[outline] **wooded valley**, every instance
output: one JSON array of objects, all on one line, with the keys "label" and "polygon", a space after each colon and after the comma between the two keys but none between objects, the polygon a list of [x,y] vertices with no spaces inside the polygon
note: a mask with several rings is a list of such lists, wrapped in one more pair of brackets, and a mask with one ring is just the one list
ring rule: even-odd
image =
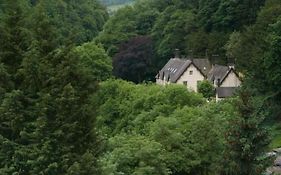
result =
[{"label": "wooded valley", "polygon": [[[131,0],[47,0],[0,0],[0,175],[261,175],[273,162],[273,158],[265,155],[273,149],[281,146],[281,5],[280,0],[240,0],[236,1],[214,0],[138,0],[129,6],[125,6],[110,15],[106,6],[125,4]],[[158,86],[155,82],[155,77],[159,71],[175,53],[176,48],[180,51],[180,58],[208,58],[212,64],[221,64],[234,63],[241,76],[242,85],[233,97],[217,102],[213,98],[213,87],[202,87],[201,93],[196,93],[181,85]]]}]

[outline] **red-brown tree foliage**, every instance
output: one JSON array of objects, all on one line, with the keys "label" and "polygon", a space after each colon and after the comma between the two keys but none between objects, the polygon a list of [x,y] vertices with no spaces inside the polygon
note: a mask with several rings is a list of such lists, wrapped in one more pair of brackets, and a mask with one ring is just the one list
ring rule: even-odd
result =
[{"label": "red-brown tree foliage", "polygon": [[125,80],[132,81],[136,83],[140,83],[144,81],[149,81],[153,80],[154,75],[153,58],[154,60],[153,43],[150,37],[146,36],[137,36],[124,43],[120,45],[118,53],[113,57],[113,73],[115,77],[121,78]]}]

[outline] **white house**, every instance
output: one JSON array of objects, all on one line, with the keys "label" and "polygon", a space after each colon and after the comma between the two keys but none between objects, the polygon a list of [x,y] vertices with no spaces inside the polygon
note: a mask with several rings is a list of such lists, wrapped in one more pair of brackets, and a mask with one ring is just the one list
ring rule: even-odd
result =
[{"label": "white house", "polygon": [[232,96],[235,91],[241,84],[239,77],[235,70],[233,65],[228,66],[216,65],[212,65],[208,59],[189,59],[171,58],[168,62],[159,72],[156,77],[156,83],[162,85],[171,84],[169,83],[181,84],[185,85],[187,88],[196,92],[197,92],[197,86],[200,81],[207,80],[213,84],[216,89],[216,98],[217,100],[231,96]]},{"label": "white house", "polygon": [[235,70],[234,66],[233,65],[227,66],[218,65],[214,65],[210,71],[208,75],[208,80],[213,84],[216,89],[216,98],[217,102],[218,100],[232,96],[240,85],[241,85],[241,81],[238,74]]}]

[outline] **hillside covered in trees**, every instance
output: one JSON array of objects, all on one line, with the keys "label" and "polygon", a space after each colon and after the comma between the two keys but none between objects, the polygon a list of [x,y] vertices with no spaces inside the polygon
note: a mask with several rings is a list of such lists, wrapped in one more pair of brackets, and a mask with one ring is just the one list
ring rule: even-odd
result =
[{"label": "hillside covered in trees", "polygon": [[[0,175],[169,175],[261,175],[272,162],[271,157],[266,156],[271,149],[281,147],[281,5],[280,0],[241,0],[236,1],[214,0],[140,0],[109,15],[106,6],[123,4],[130,2],[125,0],[70,0],[51,0],[47,1],[29,0],[0,0]],[[180,85],[159,86],[154,83],[157,72],[174,54],[175,49],[179,49],[181,57],[208,58],[213,64],[235,62],[237,69],[242,75],[243,83],[236,96],[216,103],[211,97],[205,98],[205,94],[192,92]]]}]

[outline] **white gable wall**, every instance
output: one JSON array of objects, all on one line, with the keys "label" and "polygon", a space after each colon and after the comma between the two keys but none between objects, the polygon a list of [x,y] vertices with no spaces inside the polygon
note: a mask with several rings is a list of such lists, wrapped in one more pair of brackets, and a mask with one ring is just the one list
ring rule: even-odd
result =
[{"label": "white gable wall", "polygon": [[156,79],[156,84],[163,85],[163,80],[162,80],[159,78]]},{"label": "white gable wall", "polygon": [[237,76],[232,70],[225,79],[220,86],[221,87],[237,87],[241,85],[241,82]]},{"label": "white gable wall", "polygon": [[171,83],[167,81],[165,76],[162,81],[160,78],[157,78],[156,80],[156,84],[161,85],[166,85]]},{"label": "white gable wall", "polygon": [[[183,84],[185,80],[186,82],[187,80],[187,88],[188,88],[196,92],[197,92],[197,85],[198,81],[203,81],[204,79],[204,77],[196,67],[192,64],[187,68],[187,69],[177,81],[176,83],[179,84]],[[193,71],[192,75],[190,75],[190,71]]]}]

